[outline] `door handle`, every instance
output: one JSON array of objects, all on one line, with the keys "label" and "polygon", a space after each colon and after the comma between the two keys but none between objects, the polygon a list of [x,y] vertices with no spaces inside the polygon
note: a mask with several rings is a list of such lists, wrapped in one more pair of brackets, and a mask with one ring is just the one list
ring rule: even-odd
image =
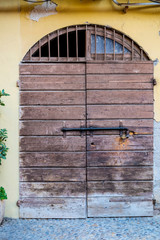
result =
[{"label": "door handle", "polygon": [[103,130],[109,131],[114,130],[112,131],[119,130],[119,134],[122,139],[128,138],[129,136],[129,129],[126,127],[120,126],[118,127],[88,127],[84,128],[86,127],[74,128],[65,128],[65,127],[61,129],[62,132],[73,131],[81,131],[79,132],[88,131],[101,131],[99,130],[105,131]]}]

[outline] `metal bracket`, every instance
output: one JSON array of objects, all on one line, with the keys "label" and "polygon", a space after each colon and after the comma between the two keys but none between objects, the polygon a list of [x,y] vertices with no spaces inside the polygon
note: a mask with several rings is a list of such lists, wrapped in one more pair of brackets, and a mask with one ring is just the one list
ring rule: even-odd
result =
[{"label": "metal bracket", "polygon": [[147,2],[131,2],[131,4],[129,0],[125,2],[121,2],[121,3],[116,0],[112,0],[112,3],[113,1],[116,5],[124,7],[135,6],[152,6],[156,5],[154,6],[158,5],[156,6],[160,5],[160,2],[157,0],[158,1],[154,0],[149,0],[150,2],[151,3]]},{"label": "metal bracket", "polygon": [[153,78],[152,81],[154,86],[158,84],[157,83],[156,79]]},{"label": "metal bracket", "polygon": [[16,85],[16,87],[20,87],[20,80],[17,80]]}]

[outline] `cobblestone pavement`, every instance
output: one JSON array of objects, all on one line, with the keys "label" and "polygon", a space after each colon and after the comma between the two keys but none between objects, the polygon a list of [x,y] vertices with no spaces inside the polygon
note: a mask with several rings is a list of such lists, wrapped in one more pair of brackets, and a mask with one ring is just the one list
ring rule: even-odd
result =
[{"label": "cobblestone pavement", "polygon": [[0,227],[0,240],[64,240],[123,240],[160,240],[160,216],[156,216],[152,218],[147,217],[141,218],[109,218],[71,219],[65,219],[57,220],[53,219],[45,220],[35,220],[37,219],[29,220],[22,220],[10,219],[6,218],[3,223]]}]

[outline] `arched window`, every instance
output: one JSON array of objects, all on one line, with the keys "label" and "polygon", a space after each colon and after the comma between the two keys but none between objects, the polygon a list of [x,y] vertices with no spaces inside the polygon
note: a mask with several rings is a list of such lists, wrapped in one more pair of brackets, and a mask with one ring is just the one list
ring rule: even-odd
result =
[{"label": "arched window", "polygon": [[118,31],[108,27],[99,26],[95,25],[80,25],[78,26],[72,26],[58,30],[54,32],[47,35],[37,42],[28,52],[24,58],[22,62],[46,62],[69,61],[89,61],[102,60],[107,61],[112,60],[131,61],[145,61],[150,60],[147,54],[143,51],[141,47],[131,39],[129,37]]}]

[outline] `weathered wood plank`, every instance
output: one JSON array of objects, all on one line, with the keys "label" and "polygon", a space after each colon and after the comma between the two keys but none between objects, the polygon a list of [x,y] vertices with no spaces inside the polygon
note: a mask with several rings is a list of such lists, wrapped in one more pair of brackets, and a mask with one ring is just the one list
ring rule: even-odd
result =
[{"label": "weathered wood plank", "polygon": [[[20,129],[20,135],[25,136],[42,136],[46,135],[57,136],[62,136],[63,134],[64,133],[60,130],[64,127],[71,128],[78,128],[84,126],[85,126],[85,121],[81,120],[81,121],[76,120],[60,121],[56,120],[48,121],[47,120],[43,121],[38,121],[28,120],[26,121],[20,121],[20,125],[19,123]],[[69,135],[76,135],[80,136],[80,132],[72,131],[70,132],[66,132],[66,136]]]},{"label": "weathered wood plank", "polygon": [[129,137],[129,138],[123,140],[119,137],[121,136],[109,135],[102,136],[104,135],[99,136],[97,135],[92,137],[88,136],[87,139],[87,150],[92,151],[96,151],[96,150],[100,151],[115,150],[113,151],[122,150],[120,151],[129,150],[135,150],[133,151],[140,150],[153,150],[153,137],[149,135],[134,135]]},{"label": "weathered wood plank", "polygon": [[152,80],[153,76],[152,74],[129,74],[106,74],[102,75],[92,74],[86,76],[87,82],[87,89],[153,89],[153,84]]},{"label": "weathered wood plank", "polygon": [[[20,105],[72,105],[81,104],[79,105],[85,104],[85,92],[79,91],[74,92],[72,91],[63,91],[41,92],[42,91],[30,92],[26,91],[20,93]],[[146,97],[147,99],[147,94]]]},{"label": "weathered wood plank", "polygon": [[[43,121],[37,120],[39,121],[33,120],[28,120],[24,121],[20,121],[19,125],[20,127],[20,135],[25,136],[38,136],[51,135],[62,136],[63,134],[64,133],[60,130],[64,127],[71,128],[78,128],[83,126],[84,128],[85,124],[85,121],[81,120],[67,120],[65,121],[61,120]],[[151,119],[146,119],[140,120],[142,119],[133,120],[128,119],[128,120],[122,120],[123,126],[127,127],[130,131],[132,131],[137,135],[149,134],[153,134],[153,120]],[[88,120],[88,127],[92,126],[97,127],[118,127],[120,123],[120,121],[115,119],[116,120]],[[96,131],[95,130],[94,135],[118,135],[120,131],[104,131],[100,130],[102,131]],[[80,132],[72,131],[68,131],[65,136],[70,135],[80,135]]]},{"label": "weathered wood plank", "polygon": [[[97,83],[95,82],[87,82],[87,89],[116,89],[120,90],[118,89],[133,89],[137,90],[142,89],[146,89],[148,90],[153,89],[153,83],[137,82],[134,83],[130,82],[116,81],[116,80],[112,82],[111,82],[107,80],[105,83],[105,81]],[[98,76],[97,77],[98,79]],[[102,82],[102,85],[101,83]]]},{"label": "weathered wood plank", "polygon": [[117,90],[88,90],[87,93],[87,104],[121,104],[119,103],[126,104],[133,104],[140,103],[138,104],[149,103],[149,104],[153,103],[153,91],[145,90]]},{"label": "weathered wood plank", "polygon": [[58,119],[56,120],[65,119],[63,120],[72,119],[80,119],[84,120],[85,118],[85,106],[49,106],[51,107],[43,106],[39,106],[41,107],[35,106],[31,106],[27,107],[21,107],[20,110],[20,119],[31,119],[36,120],[36,119],[40,120],[44,119],[54,119],[52,120]]},{"label": "weathered wood plank", "polygon": [[52,136],[54,137],[20,137],[20,151],[28,151],[33,152],[31,151],[37,152],[35,151],[44,152],[53,152],[53,151],[57,152],[61,151],[62,152],[69,151],[73,152],[77,151],[82,152],[80,151],[85,151],[86,147],[85,146],[85,137],[75,136],[73,137],[69,136],[65,138],[63,137],[56,137]]},{"label": "weathered wood plank", "polygon": [[[140,134],[138,135],[147,134],[153,134],[153,120],[151,119],[134,119],[136,120],[128,119],[123,119],[122,121],[121,119],[121,124],[123,124],[123,126],[128,128],[131,131],[135,132],[135,134]],[[97,127],[118,127],[120,124],[120,120],[116,119],[108,120],[96,120],[92,119],[94,120],[88,120],[87,122],[87,126],[90,127],[90,126]],[[109,134],[116,134],[116,135],[120,132],[118,131],[101,131],[103,130],[94,132],[94,134],[104,134],[102,135]]]},{"label": "weathered wood plank", "polygon": [[85,218],[86,216],[86,198],[26,198],[21,200],[20,211],[20,218]]},{"label": "weathered wood plank", "polygon": [[54,75],[38,76],[34,75],[28,76],[21,75],[20,78],[20,89],[23,90],[70,90],[68,89],[75,90],[80,90],[85,89],[85,76],[79,75],[65,75],[63,76],[59,75]]},{"label": "weathered wood plank", "polygon": [[89,74],[106,74],[110,73],[114,74],[118,73],[121,74],[125,73],[126,74],[144,74],[148,73],[152,74],[153,72],[153,63],[151,63],[147,62],[142,64],[136,63],[129,63],[123,62],[125,63],[99,63],[101,64],[93,63],[87,63],[86,66],[86,73]]},{"label": "weathered wood plank", "polygon": [[22,152],[24,153],[20,153],[20,167],[85,167],[86,165],[86,152],[82,153],[83,152],[68,152],[62,153],[64,152],[50,153],[46,153],[38,152],[28,153]]},{"label": "weathered wood plank", "polygon": [[146,180],[152,180],[153,178],[153,168],[151,167],[91,167],[93,168],[88,167],[87,170],[87,180],[90,181],[130,181],[141,180],[139,181]]},{"label": "weathered wood plank", "polygon": [[116,182],[112,181],[113,182],[103,181],[91,182],[88,182],[87,185],[87,189],[88,197],[102,197],[124,196],[134,196],[132,197],[139,196],[144,196],[152,198],[153,183],[151,182],[134,182],[120,181]]},{"label": "weathered wood plank", "polygon": [[143,201],[142,200],[141,198],[137,198],[137,200],[136,200],[132,198],[126,202],[127,201],[120,201],[112,202],[110,197],[103,197],[97,198],[99,197],[96,198],[88,198],[88,217],[127,217],[146,216],[153,216],[153,206],[152,201],[147,199]]},{"label": "weathered wood plank", "polygon": [[153,106],[151,105],[107,105],[89,105],[88,107],[87,105],[88,113],[88,118],[91,119],[101,119],[105,118],[105,119],[109,118],[114,119],[118,118],[122,119],[127,118],[131,118],[129,119],[136,118],[140,119],[143,118],[153,118]]},{"label": "weathered wood plank", "polygon": [[46,63],[48,64],[42,63],[29,63],[25,64],[20,64],[20,74],[25,75],[31,74],[31,75],[35,74],[46,75],[44,74],[51,75],[55,75],[59,74],[63,75],[70,74],[85,74],[85,64],[81,63]]},{"label": "weathered wood plank", "polygon": [[21,168],[20,171],[20,181],[34,182],[42,182],[59,181],[63,181],[61,182],[68,181],[86,181],[86,169],[84,168]]},{"label": "weathered wood plank", "polygon": [[21,182],[20,185],[20,196],[21,198],[26,197],[86,197],[86,182],[63,182],[45,183],[31,183]]},{"label": "weathered wood plank", "polygon": [[87,166],[98,166],[100,167],[105,166],[103,167],[112,166],[144,166],[153,165],[153,152],[127,152],[129,151],[123,152],[114,151],[116,152],[110,152],[90,151],[92,152],[87,152]]}]

